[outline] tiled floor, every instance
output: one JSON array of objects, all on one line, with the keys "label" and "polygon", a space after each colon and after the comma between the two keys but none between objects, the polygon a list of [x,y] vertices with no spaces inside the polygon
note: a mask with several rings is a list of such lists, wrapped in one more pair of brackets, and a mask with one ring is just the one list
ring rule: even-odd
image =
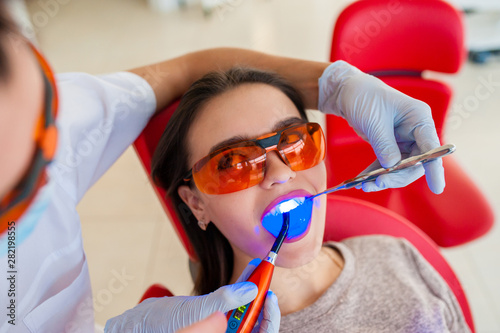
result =
[{"label": "tiled floor", "polygon": [[[149,10],[145,0],[40,0],[28,2],[28,7],[40,45],[57,71],[82,71],[100,73],[121,70],[168,58],[198,49],[220,46],[243,47],[277,54],[324,61],[328,58],[331,31],[335,17],[349,1],[253,0],[227,0],[207,18],[198,7],[166,14],[155,13]],[[186,256],[172,228],[164,215],[133,150],[129,149],[87,194],[78,207],[82,220],[86,251],[89,261],[95,303],[97,323],[105,324],[106,319],[134,306],[147,286],[160,281],[177,294],[188,294],[191,288]],[[481,79],[490,77],[496,84],[490,97],[481,101],[478,110],[463,118],[460,125],[448,129],[447,138],[458,146],[456,157],[486,193],[498,214],[500,206],[500,177],[497,171],[500,159],[495,142],[499,142],[500,107],[500,61],[483,66],[467,64],[458,75],[444,77],[456,90],[454,105],[458,105],[474,92]],[[478,333],[500,332],[500,230],[496,227],[485,237],[469,245],[444,251],[463,283],[470,300]],[[124,271],[129,277],[120,291],[109,286],[115,272]],[[114,290],[111,299],[107,290]]]}]

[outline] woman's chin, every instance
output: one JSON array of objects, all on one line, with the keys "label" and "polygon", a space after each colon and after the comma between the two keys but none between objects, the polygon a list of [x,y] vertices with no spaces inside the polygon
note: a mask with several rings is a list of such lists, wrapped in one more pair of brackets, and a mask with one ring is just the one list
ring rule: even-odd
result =
[{"label": "woman's chin", "polygon": [[[307,264],[314,260],[319,254],[321,250],[321,245],[316,242],[309,244],[301,244],[297,243],[288,244],[284,244],[282,249],[280,251],[276,260],[276,266],[290,269],[299,267]],[[300,246],[292,246],[294,245],[302,245]]]}]

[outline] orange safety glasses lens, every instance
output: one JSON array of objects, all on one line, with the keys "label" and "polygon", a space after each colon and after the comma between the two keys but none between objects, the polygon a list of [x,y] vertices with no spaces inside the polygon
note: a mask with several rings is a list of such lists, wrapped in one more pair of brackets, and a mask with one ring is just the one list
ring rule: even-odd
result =
[{"label": "orange safety glasses lens", "polygon": [[41,54],[32,45],[31,48],[40,66],[43,78],[45,91],[44,102],[40,112],[40,116],[35,126],[33,137],[36,144],[36,150],[30,168],[15,188],[2,198],[0,198],[0,235],[6,231],[9,222],[18,220],[30,205],[39,189],[47,183],[46,167],[52,160],[56,151],[57,139],[57,130],[55,124],[58,106],[57,90],[54,75],[47,62]]},{"label": "orange safety glasses lens", "polygon": [[240,142],[217,150],[199,161],[194,165],[186,180],[190,179],[191,174],[195,184],[200,191],[207,194],[224,194],[239,191],[257,185],[263,180],[265,175],[266,153],[275,149],[283,161],[294,171],[302,171],[313,167],[320,163],[325,157],[325,141],[323,132],[320,125],[316,123],[306,123],[288,127],[278,132],[269,134],[257,139]]}]

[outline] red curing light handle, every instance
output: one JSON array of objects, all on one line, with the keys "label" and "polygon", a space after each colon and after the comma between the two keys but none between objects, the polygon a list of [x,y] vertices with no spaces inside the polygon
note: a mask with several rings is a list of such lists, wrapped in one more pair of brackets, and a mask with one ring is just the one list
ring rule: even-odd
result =
[{"label": "red curing light handle", "polygon": [[247,281],[251,282],[257,285],[258,289],[258,293],[255,299],[247,305],[229,312],[227,316],[228,322],[228,328],[226,332],[237,333],[247,333],[251,332],[256,323],[265,301],[266,296],[269,289],[271,279],[274,268],[274,265],[266,261],[262,261],[249,277]]}]

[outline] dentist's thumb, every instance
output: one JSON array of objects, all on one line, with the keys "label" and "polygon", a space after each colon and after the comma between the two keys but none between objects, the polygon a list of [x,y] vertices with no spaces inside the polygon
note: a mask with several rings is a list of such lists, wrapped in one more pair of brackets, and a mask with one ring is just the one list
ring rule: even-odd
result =
[{"label": "dentist's thumb", "polygon": [[198,307],[205,308],[210,313],[218,311],[225,313],[241,306],[249,303],[254,300],[257,295],[258,289],[254,283],[248,282],[241,282],[230,285],[224,286],[209,294],[196,299],[196,302],[202,302]]}]

